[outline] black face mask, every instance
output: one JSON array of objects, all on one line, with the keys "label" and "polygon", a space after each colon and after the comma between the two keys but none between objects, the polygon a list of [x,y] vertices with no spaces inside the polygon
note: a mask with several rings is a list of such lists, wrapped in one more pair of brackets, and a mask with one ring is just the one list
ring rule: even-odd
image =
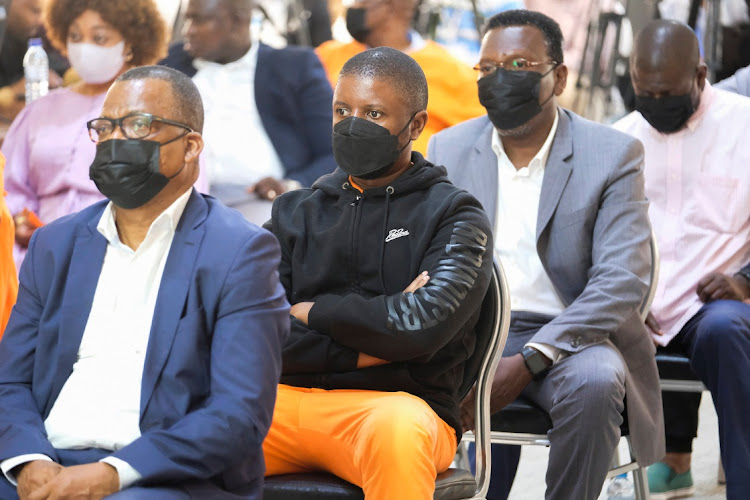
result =
[{"label": "black face mask", "polygon": [[675,132],[682,128],[695,111],[692,96],[690,93],[677,96],[668,96],[657,98],[642,96],[636,96],[635,101],[635,109],[640,112],[650,125],[658,131],[667,134]]},{"label": "black face mask", "polygon": [[509,130],[523,125],[542,111],[542,106],[551,99],[554,92],[543,103],[539,104],[539,96],[541,79],[554,69],[554,67],[546,73],[541,74],[535,71],[510,71],[500,67],[493,73],[478,80],[478,93],[480,102],[486,109],[490,120],[497,129],[504,130]]},{"label": "black face mask", "polygon": [[352,176],[364,179],[374,179],[382,176],[391,169],[397,159],[412,139],[399,149],[399,137],[410,125],[415,115],[413,115],[397,135],[392,135],[388,129],[365,119],[350,116],[339,122],[333,127],[332,142],[334,156],[339,166],[346,172]]},{"label": "black face mask", "polygon": [[365,22],[366,8],[356,7],[349,7],[346,14],[346,23],[347,29],[353,39],[361,43],[365,43],[365,39],[369,34],[371,30],[367,27]]},{"label": "black face mask", "polygon": [[95,157],[89,169],[89,175],[96,185],[98,190],[118,207],[125,209],[133,209],[142,206],[151,200],[168,184],[169,180],[180,174],[184,165],[172,177],[166,177],[159,171],[160,159],[160,147],[180,139],[183,134],[163,144],[156,141],[125,139],[111,139],[97,144]]}]

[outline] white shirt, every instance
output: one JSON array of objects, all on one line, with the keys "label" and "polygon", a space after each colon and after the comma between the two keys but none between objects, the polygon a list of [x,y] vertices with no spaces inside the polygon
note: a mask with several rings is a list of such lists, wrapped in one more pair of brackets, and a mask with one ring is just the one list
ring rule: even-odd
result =
[{"label": "white shirt", "polygon": [[426,42],[423,38],[416,30],[411,29],[409,30],[410,46],[403,52],[407,53],[415,52],[422,49],[426,46]]},{"label": "white shirt", "polygon": [[[498,159],[498,190],[495,232],[495,251],[502,264],[509,287],[512,310],[533,312],[547,315],[558,316],[566,307],[560,299],[539,258],[536,247],[536,227],[541,191],[546,165],[559,122],[559,114],[556,113],[552,127],[543,145],[528,165],[517,170],[505,152],[498,131],[493,129],[492,148]],[[561,352],[551,346],[531,343],[529,345],[537,349],[555,362]]]},{"label": "white shirt", "polygon": [[[141,437],[139,425],[142,374],[159,287],[167,258],[177,226],[193,189],[181,196],[152,223],[143,242],[135,251],[120,241],[111,202],[105,208],[97,227],[108,243],[89,315],[71,374],[65,383],[44,424],[50,443],[57,449],[98,448],[115,451]],[[127,463],[114,457],[102,459],[118,470],[121,489],[140,479],[140,474]],[[17,456],[0,463],[3,473],[13,482],[9,471],[17,465],[36,459],[51,459],[43,454]]]},{"label": "white shirt", "polygon": [[198,70],[193,79],[201,94],[205,112],[204,132],[205,144],[204,154],[210,168],[209,184],[238,184],[249,186],[266,177],[284,179],[285,170],[263,126],[255,101],[255,77],[258,55],[258,43],[254,43],[246,54],[235,62],[221,64],[197,58],[193,63]]}]

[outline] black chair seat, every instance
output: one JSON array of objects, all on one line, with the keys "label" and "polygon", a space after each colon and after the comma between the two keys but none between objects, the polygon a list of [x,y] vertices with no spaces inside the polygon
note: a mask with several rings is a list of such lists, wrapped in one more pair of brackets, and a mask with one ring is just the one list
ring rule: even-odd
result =
[{"label": "black chair seat", "polygon": [[534,434],[546,434],[552,427],[552,423],[548,414],[542,409],[533,403],[527,400],[519,398],[512,402],[500,411],[491,416],[491,430],[501,432],[523,433]]},{"label": "black chair seat", "polygon": [[[491,416],[491,431],[500,432],[536,434],[545,435],[552,427],[552,423],[548,413],[544,410],[532,402],[523,398],[518,398],[501,410]],[[625,436],[629,435],[629,431],[627,417],[627,411],[623,410],[623,422],[621,426],[621,435]]]},{"label": "black chair seat", "polygon": [[361,489],[333,475],[322,473],[305,473],[274,476],[265,478],[263,500],[323,500],[327,499],[334,500],[362,500],[364,496]]},{"label": "black chair seat", "polygon": [[660,353],[656,355],[657,365],[660,379],[683,380],[700,380],[690,368],[689,360],[686,356],[678,354],[666,354]]},{"label": "black chair seat", "polygon": [[[265,478],[264,493],[263,500],[364,500],[364,495],[360,488],[332,475],[323,473],[305,473],[274,476]],[[467,471],[460,469],[450,469],[438,475],[434,497],[435,500],[447,500],[459,498],[472,498],[475,492],[476,484],[473,476]]]}]

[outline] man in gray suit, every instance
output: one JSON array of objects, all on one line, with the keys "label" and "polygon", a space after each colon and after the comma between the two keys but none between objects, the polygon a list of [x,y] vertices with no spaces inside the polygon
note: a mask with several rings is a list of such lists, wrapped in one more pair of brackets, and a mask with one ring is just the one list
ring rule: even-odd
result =
[{"label": "man in gray suit", "polygon": [[[534,11],[506,11],[489,19],[480,52],[478,91],[488,115],[449,128],[433,136],[427,154],[434,163],[445,165],[453,183],[468,190],[482,202],[496,230],[495,248],[509,280],[512,308],[510,337],[493,382],[491,408],[494,413],[521,394],[549,412],[554,427],[549,434],[551,446],[547,477],[547,498],[584,500],[598,498],[619,439],[625,403],[634,452],[641,466],[660,459],[664,451],[660,393],[653,345],[638,311],[648,288],[650,265],[648,206],[644,196],[643,149],[639,141],[557,107],[556,99],[565,89],[567,73],[562,54],[562,35],[556,21]],[[490,500],[507,497],[519,454],[495,445]],[[464,404],[464,427],[473,426],[472,404]],[[510,471],[510,480],[503,484],[496,478]]]}]

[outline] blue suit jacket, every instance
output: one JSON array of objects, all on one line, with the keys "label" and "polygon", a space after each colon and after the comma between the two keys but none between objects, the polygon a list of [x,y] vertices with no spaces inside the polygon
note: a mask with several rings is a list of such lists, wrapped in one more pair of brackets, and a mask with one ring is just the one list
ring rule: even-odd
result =
[{"label": "blue suit jacket", "polygon": [[[270,233],[246,222],[241,215],[212,198],[193,191],[174,235],[158,292],[142,378],[140,426],[142,437],[111,454],[127,462],[143,476],[143,485],[179,483],[203,498],[259,498],[264,469],[262,443],[271,422],[281,365],[280,349],[289,329],[289,307],[276,270],[281,256],[278,243]],[[23,454],[44,453],[57,461],[56,451],[48,441],[43,423],[72,371],[99,278],[108,241],[95,229],[106,204],[105,200],[36,231],[21,271],[19,296],[0,346],[0,461]]]},{"label": "blue suit jacket", "polygon": [[[332,89],[319,59],[311,49],[299,47],[276,49],[260,43],[254,84],[256,105],[264,128],[285,170],[285,177],[296,180],[309,188],[318,177],[335,171],[336,165],[332,149]],[[182,43],[171,45],[167,58],[158,63],[179,70],[192,78],[197,72],[192,58],[183,48]]]}]

